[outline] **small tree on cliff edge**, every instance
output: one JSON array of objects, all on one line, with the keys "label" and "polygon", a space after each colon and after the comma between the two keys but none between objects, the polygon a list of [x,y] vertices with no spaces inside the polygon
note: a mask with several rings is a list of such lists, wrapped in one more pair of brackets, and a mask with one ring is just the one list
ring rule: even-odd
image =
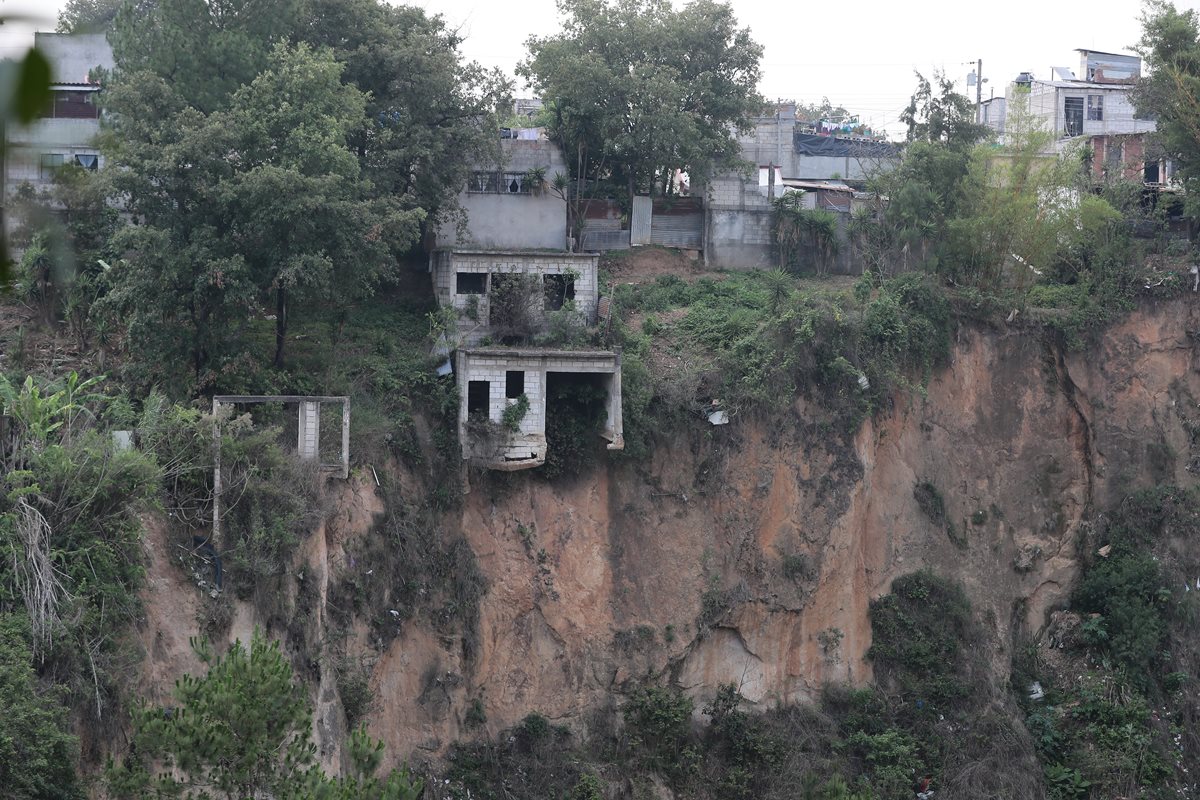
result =
[{"label": "small tree on cliff edge", "polygon": [[193,800],[239,800],[256,797],[284,797],[310,800],[416,800],[422,789],[421,782],[412,780],[406,769],[395,770],[382,779],[374,776],[381,762],[382,742],[373,742],[362,729],[350,736],[349,749],[354,767],[349,778],[329,779],[314,762],[315,747],[310,740],[312,716],[303,688],[293,682],[292,672],[278,646],[255,632],[248,650],[237,640],[224,656],[214,659],[206,643],[197,646],[197,652],[210,667],[205,677],[184,676],[175,686],[176,707],[144,706],[134,712],[131,751],[120,765],[110,763],[107,774],[111,794],[119,798],[184,797]]}]

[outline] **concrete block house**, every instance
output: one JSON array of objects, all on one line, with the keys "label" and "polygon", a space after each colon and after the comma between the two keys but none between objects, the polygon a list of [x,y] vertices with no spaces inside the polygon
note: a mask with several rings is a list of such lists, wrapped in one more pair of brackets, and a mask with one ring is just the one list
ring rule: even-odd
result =
[{"label": "concrete block house", "polygon": [[1147,146],[1148,136],[1157,129],[1153,119],[1139,117],[1131,100],[1131,91],[1141,75],[1141,61],[1138,56],[1080,49],[1078,69],[1051,67],[1049,79],[1036,78],[1030,73],[1023,73],[1008,86],[1003,104],[988,103],[986,123],[1003,139],[1014,117],[1014,109],[1023,107],[1042,128],[1054,134],[1053,152],[1061,153],[1078,146],[1084,147],[1094,178],[1116,177],[1141,181],[1151,186],[1168,184],[1173,176],[1173,164],[1164,157],[1152,154]]},{"label": "concrete block house", "polygon": [[445,223],[438,232],[438,245],[444,247],[469,247],[491,249],[568,249],[566,202],[548,188],[557,174],[569,174],[566,162],[558,146],[542,136],[539,129],[505,130],[508,137],[500,139],[498,163],[477,165],[459,197],[459,203],[466,215],[465,226],[454,222]]},{"label": "concrete block house", "polygon": [[[705,259],[725,267],[754,269],[774,267],[771,232],[772,200],[790,189],[804,190],[806,204],[836,212],[848,219],[855,189],[862,188],[867,178],[878,171],[892,169],[899,159],[899,149],[893,144],[868,137],[848,135],[816,129],[807,121],[797,119],[795,103],[778,103],[772,112],[756,118],[750,131],[740,136],[741,158],[755,166],[747,173],[732,171],[715,176],[708,184]],[[832,271],[851,271],[846,253]]]},{"label": "concrete block house", "polygon": [[[463,459],[474,466],[510,471],[544,465],[549,447],[547,424],[566,402],[555,399],[580,393],[602,406],[597,434],[612,449],[622,449],[620,353],[595,348],[566,349],[552,338],[555,320],[590,326],[597,322],[599,303],[598,253],[569,253],[565,202],[545,187],[558,171],[566,174],[566,166],[558,147],[535,132],[507,131],[501,141],[501,165],[484,165],[473,172],[468,186],[459,197],[466,219],[442,227],[428,264],[438,305],[453,310],[454,332],[447,343],[460,396],[459,431]],[[517,332],[512,321],[514,302],[521,324]]]},{"label": "concrete block house", "polygon": [[439,305],[456,310],[459,343],[476,345],[495,334],[490,299],[497,282],[510,275],[524,275],[532,277],[542,290],[533,296],[534,316],[544,321],[547,312],[560,311],[572,303],[583,324],[594,325],[599,296],[598,271],[599,254],[508,250],[492,251],[455,248],[435,252],[431,261],[434,289]]},{"label": "concrete block house", "polygon": [[10,126],[4,191],[8,198],[19,185],[27,183],[36,189],[49,188],[56,171],[66,165],[74,165],[87,170],[97,170],[104,162],[95,141],[100,128],[100,110],[95,101],[101,86],[88,78],[96,66],[111,70],[114,65],[112,52],[104,34],[63,34],[39,32],[35,34],[35,46],[50,62],[52,73],[52,100],[38,120],[27,126]]}]

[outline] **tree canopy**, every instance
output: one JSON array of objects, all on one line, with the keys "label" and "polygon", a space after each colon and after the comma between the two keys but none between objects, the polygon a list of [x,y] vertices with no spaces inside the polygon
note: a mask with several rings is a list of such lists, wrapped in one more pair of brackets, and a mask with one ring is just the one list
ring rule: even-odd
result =
[{"label": "tree canopy", "polygon": [[762,47],[753,41],[747,28],[739,28],[730,4],[711,0],[698,0],[677,11],[668,0],[559,0],[564,30],[558,35],[527,40],[530,55],[518,70],[553,107],[552,133],[564,146],[577,169],[589,178],[611,177],[631,195],[668,184],[675,170],[687,171],[694,181],[703,178],[716,167],[736,161],[739,151],[734,131],[745,130],[751,117],[763,109],[763,101],[757,92]]},{"label": "tree canopy", "polygon": [[1134,102],[1141,115],[1156,118],[1157,136],[1167,154],[1176,161],[1181,179],[1189,190],[1186,201],[1194,217],[1197,209],[1197,192],[1200,188],[1200,17],[1194,9],[1180,10],[1165,0],[1148,0],[1142,14],[1143,34],[1138,46],[1148,71],[1139,81],[1133,94]]},{"label": "tree canopy", "polygon": [[255,318],[272,317],[275,329],[274,366],[285,359],[289,320],[295,311],[320,307],[347,308],[395,276],[399,258],[419,241],[424,227],[457,214],[457,195],[478,155],[496,145],[495,115],[510,87],[497,73],[460,59],[458,34],[417,8],[387,6],[377,0],[239,0],[216,4],[195,0],[160,0],[122,5],[111,34],[116,68],[104,94],[110,122],[104,143],[113,192],[133,218],[112,240],[119,258],[100,311],[127,326],[135,378],[162,380],[164,364],[178,370],[171,384],[191,391],[220,385],[237,388],[249,361],[247,334]]},{"label": "tree canopy", "polygon": [[123,0],[68,0],[59,13],[58,26],[58,33],[90,33],[99,32],[110,28],[123,4]]}]

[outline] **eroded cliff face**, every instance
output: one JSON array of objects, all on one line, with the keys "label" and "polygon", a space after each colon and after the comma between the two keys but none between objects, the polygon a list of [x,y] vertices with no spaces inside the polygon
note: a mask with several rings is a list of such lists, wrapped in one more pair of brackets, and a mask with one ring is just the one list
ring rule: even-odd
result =
[{"label": "eroded cliff face", "polygon": [[[1065,601],[1076,571],[1079,540],[1090,518],[1132,489],[1162,481],[1190,485],[1200,390],[1192,331],[1200,329],[1196,305],[1191,297],[1144,307],[1110,329],[1093,347],[1065,354],[1036,329],[960,327],[949,366],[934,374],[926,389],[897,395],[894,406],[849,435],[834,428],[831,415],[799,399],[780,418],[739,418],[724,428],[700,426],[660,440],[645,464],[613,463],[567,484],[552,485],[529,474],[509,481],[503,491],[476,484],[441,534],[465,537],[487,582],[471,641],[414,617],[384,642],[362,621],[341,632],[344,649],[369,667],[376,702],[366,721],[394,761],[439,757],[458,737],[500,732],[533,711],[582,729],[593,712],[614,709],[624,689],[650,675],[670,679],[702,700],[730,681],[753,702],[804,701],[829,682],[870,682],[868,605],[899,575],[925,567],[961,581],[987,634],[985,658],[998,682],[1005,678],[1015,635],[1042,627],[1049,611]],[[319,749],[329,766],[338,764],[345,723],[328,659],[330,586],[348,571],[372,568],[347,558],[355,541],[372,534],[384,507],[369,473],[341,487],[334,513],[306,541],[293,566],[317,586],[314,607],[280,631],[312,684]],[[185,645],[197,612],[185,598],[196,591],[179,569],[152,552],[141,684],[150,698],[163,697],[180,672],[198,668]],[[913,493],[918,482],[934,486],[944,500],[945,520],[932,519]],[[271,622],[240,603],[228,636],[247,638],[253,625]],[[430,489],[422,475],[394,464],[401,491],[416,495]],[[168,544],[155,534],[151,550]]]}]

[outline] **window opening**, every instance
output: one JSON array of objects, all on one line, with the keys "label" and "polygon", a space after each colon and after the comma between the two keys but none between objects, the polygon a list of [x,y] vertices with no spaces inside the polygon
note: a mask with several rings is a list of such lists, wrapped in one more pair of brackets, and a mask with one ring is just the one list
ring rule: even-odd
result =
[{"label": "window opening", "polygon": [[1123,160],[1123,143],[1109,139],[1105,145],[1105,152],[1106,164],[1110,169],[1119,168]]},{"label": "window opening", "polygon": [[486,285],[487,273],[458,272],[456,275],[456,293],[461,295],[464,294],[471,294],[478,295],[486,293]]},{"label": "window opening", "polygon": [[[770,178],[771,166],[759,166],[758,181],[759,187],[767,187],[770,183]],[[782,166],[774,166],[775,179],[774,182],[776,186],[782,186]]]},{"label": "window opening", "polygon": [[575,299],[575,284],[573,276],[559,274],[543,275],[544,303],[545,310],[554,311],[562,309],[566,301]]},{"label": "window opening", "polygon": [[1065,125],[1064,132],[1066,136],[1072,137],[1082,135],[1083,127],[1084,98],[1080,97],[1067,97],[1065,100],[1064,113],[1065,111]]},{"label": "window opening", "polygon": [[40,160],[40,177],[43,179],[50,179],[56,171],[64,165],[64,154],[42,154]]},{"label": "window opening", "polygon": [[1087,100],[1087,119],[1099,121],[1103,120],[1103,95],[1088,95]]},{"label": "window opening", "polygon": [[525,393],[525,371],[506,371],[506,398],[510,399],[514,399],[518,398]]},{"label": "window opening", "polygon": [[480,415],[489,416],[490,396],[490,383],[486,381],[468,381],[467,415]]},{"label": "window opening", "polygon": [[98,167],[98,155],[94,154],[76,154],[74,160],[76,165],[88,171],[96,171]]}]

